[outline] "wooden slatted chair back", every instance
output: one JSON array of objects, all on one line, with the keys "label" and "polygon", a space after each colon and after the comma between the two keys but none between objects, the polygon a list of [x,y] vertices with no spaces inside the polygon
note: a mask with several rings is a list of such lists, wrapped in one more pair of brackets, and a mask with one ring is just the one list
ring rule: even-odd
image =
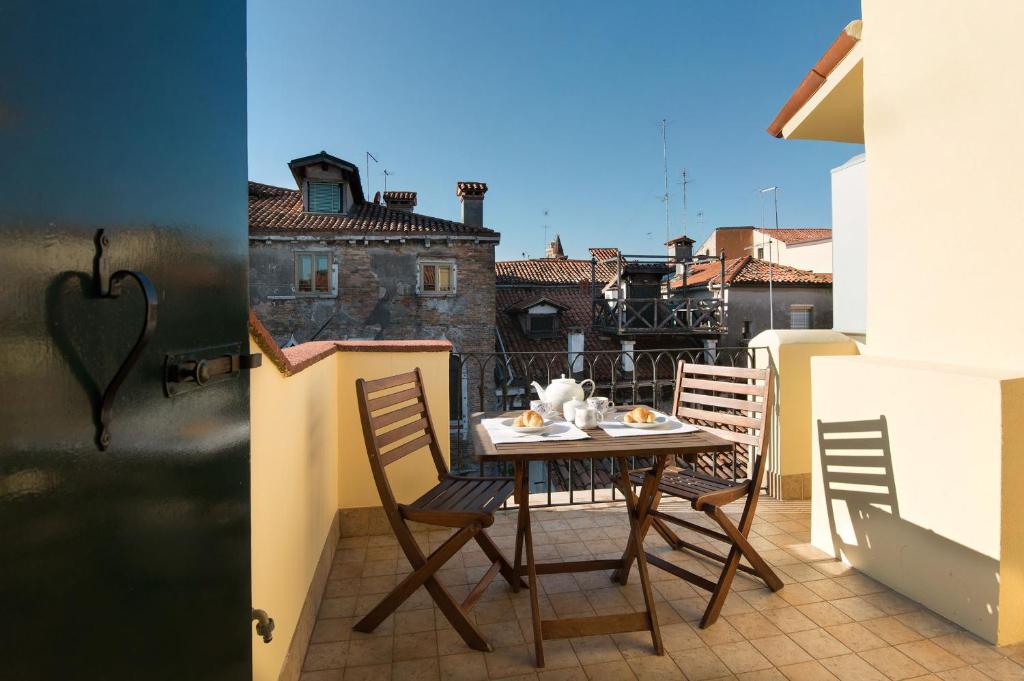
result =
[{"label": "wooden slatted chair back", "polygon": [[[749,477],[759,488],[763,480],[773,396],[772,376],[769,368],[764,369],[698,364],[679,361],[673,404],[674,416],[734,443],[737,449],[746,454]],[[756,455],[750,456],[753,448]]]},{"label": "wooden slatted chair back", "polygon": [[415,453],[427,450],[433,460],[439,481],[449,475],[427,406],[420,369],[417,367],[414,371],[378,379],[366,380],[361,378],[356,381],[357,396],[365,443],[371,469],[383,502],[396,503],[384,470],[387,466]]}]

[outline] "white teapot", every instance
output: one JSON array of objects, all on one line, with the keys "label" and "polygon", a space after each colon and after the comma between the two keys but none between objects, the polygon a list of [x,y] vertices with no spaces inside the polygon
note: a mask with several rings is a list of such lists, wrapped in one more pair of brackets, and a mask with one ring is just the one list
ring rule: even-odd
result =
[{"label": "white teapot", "polygon": [[[596,386],[590,378],[578,383],[573,378],[567,378],[562,373],[561,378],[555,379],[545,388],[535,381],[532,384],[540,399],[547,403],[552,410],[561,411],[564,403],[571,400],[583,401],[593,395]],[[590,392],[585,394],[583,385],[590,383]]]}]

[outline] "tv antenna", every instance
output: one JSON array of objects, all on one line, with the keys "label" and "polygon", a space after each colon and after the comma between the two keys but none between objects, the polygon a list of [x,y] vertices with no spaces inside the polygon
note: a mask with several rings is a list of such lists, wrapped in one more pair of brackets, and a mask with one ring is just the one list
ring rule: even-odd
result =
[{"label": "tv antenna", "polygon": [[548,237],[549,223],[548,216],[549,218],[549,213],[548,209],[544,209],[543,212],[544,219],[544,223],[542,227],[544,231],[544,248],[546,249],[548,245]]},{"label": "tv antenna", "polygon": [[366,157],[365,162],[366,172],[365,176],[367,185],[366,190],[366,196],[371,196],[370,183],[371,177],[369,171],[369,163],[371,159],[377,164],[378,160],[371,152],[367,151],[365,153]]},{"label": "tv antenna", "polygon": [[661,119],[661,126],[663,153],[664,193],[662,199],[665,209],[665,216],[666,242],[671,239],[670,228],[669,182],[667,152],[667,119]]},{"label": "tv antenna", "polygon": [[384,179],[384,192],[387,192],[387,183],[388,177],[392,176],[396,173],[394,173],[385,168],[383,171]]},{"label": "tv antenna", "polygon": [[682,225],[682,233],[685,238],[687,236],[688,218],[688,193],[687,186],[693,181],[689,179],[688,170],[685,166],[682,170],[680,184],[682,188],[682,204],[683,208]]}]

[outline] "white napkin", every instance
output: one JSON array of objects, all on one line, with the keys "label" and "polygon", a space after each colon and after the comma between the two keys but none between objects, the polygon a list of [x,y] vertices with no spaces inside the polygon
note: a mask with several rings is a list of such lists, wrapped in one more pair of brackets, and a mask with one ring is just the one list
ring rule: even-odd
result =
[{"label": "white napkin", "polygon": [[551,424],[548,429],[541,433],[529,434],[520,434],[503,424],[512,421],[511,416],[502,418],[496,418],[482,419],[481,423],[487,431],[493,444],[533,442],[543,442],[588,439],[590,436],[574,425],[563,421],[557,421]]},{"label": "white napkin", "polygon": [[[615,437],[674,435],[698,431],[698,427],[683,422],[673,417],[666,417],[668,422],[654,428],[632,428],[617,420],[602,421],[599,425],[609,436]],[[615,416],[621,419],[621,414]],[[659,413],[658,416],[666,416]]]}]

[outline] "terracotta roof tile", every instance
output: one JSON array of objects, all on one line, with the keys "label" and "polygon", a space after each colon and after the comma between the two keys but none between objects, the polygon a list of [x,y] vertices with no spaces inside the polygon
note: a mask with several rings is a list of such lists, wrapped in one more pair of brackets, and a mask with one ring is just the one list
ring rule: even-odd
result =
[{"label": "terracotta roof tile", "polygon": [[[578,287],[522,287],[518,288],[499,288],[496,292],[497,324],[506,352],[566,352],[568,347],[568,334],[571,329],[583,330],[584,335],[584,347],[586,351],[619,350],[619,344],[611,338],[601,336],[591,330],[591,296],[588,288]],[[540,299],[545,298],[564,307],[560,319],[558,335],[553,338],[532,338],[524,334],[516,315],[508,311],[519,309]]]},{"label": "terracotta roof tile", "polygon": [[832,228],[781,228],[777,229],[759,229],[759,231],[788,245],[827,239],[831,239],[832,235]]},{"label": "terracotta roof tile", "polygon": [[472,195],[483,195],[488,191],[488,187],[486,183],[480,182],[460,181],[456,183],[456,192],[457,196]]},{"label": "terracotta roof tile", "polygon": [[593,258],[599,261],[612,259],[618,257],[620,253],[619,249],[615,248],[590,248],[589,251],[592,257]]},{"label": "terracotta roof tile", "polygon": [[[567,284],[589,283],[591,279],[591,260],[552,258],[538,258],[525,260],[499,261],[495,264],[498,285],[520,285]],[[615,267],[609,263],[604,265],[597,265],[597,281],[606,281],[615,275]]]},{"label": "terracotta roof tile", "polygon": [[483,227],[474,227],[461,223],[393,209],[375,203],[358,203],[349,214],[308,213],[302,210],[301,194],[298,190],[283,188],[249,181],[249,233],[311,232],[335,232],[345,234],[393,234],[402,236],[423,235],[449,235],[495,237],[501,236],[496,232]]},{"label": "terracotta roof tile", "polygon": [[[828,273],[817,273],[775,263],[770,264],[766,261],[757,259],[749,255],[742,258],[730,259],[725,261],[726,283],[730,285],[752,284],[759,285],[769,283],[769,268],[773,284],[798,284],[828,286],[832,285],[832,275]],[[692,286],[713,284],[718,286],[720,277],[720,266],[718,261],[693,266],[688,274],[687,285]],[[672,287],[682,287],[682,279],[678,277],[672,280]]]}]

